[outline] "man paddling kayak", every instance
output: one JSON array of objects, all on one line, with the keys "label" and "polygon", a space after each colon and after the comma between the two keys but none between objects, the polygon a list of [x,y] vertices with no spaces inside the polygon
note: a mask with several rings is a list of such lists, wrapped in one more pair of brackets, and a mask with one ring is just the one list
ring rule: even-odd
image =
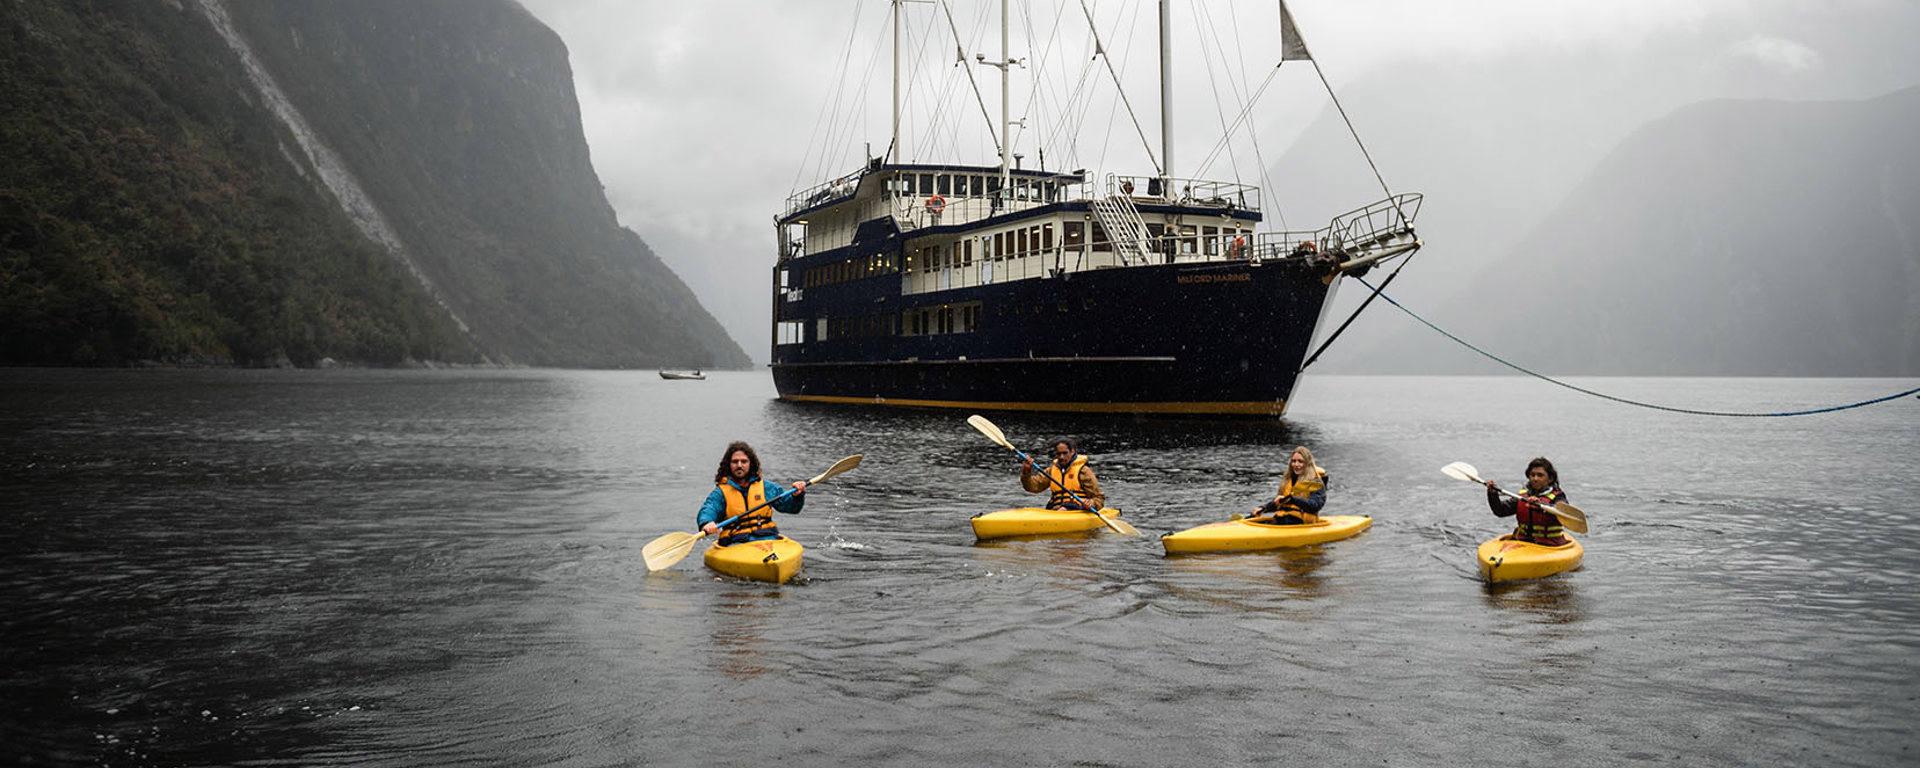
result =
[{"label": "man paddling kayak", "polygon": [[1288,525],[1319,522],[1318,511],[1324,507],[1327,472],[1317,466],[1311,451],[1305,446],[1297,446],[1291,454],[1277,494],[1274,499],[1254,510],[1254,515],[1273,514],[1274,518],[1256,521],[1261,523]]},{"label": "man paddling kayak", "polygon": [[[1023,461],[1021,467],[1021,484],[1029,493],[1052,492],[1046,509],[1083,509],[1095,511],[1105,507],[1105,499],[1093,470],[1088,465],[1088,457],[1078,452],[1071,441],[1059,438],[1050,445],[1056,459],[1041,473],[1030,458]],[[1083,504],[1075,502],[1075,494]]]},{"label": "man paddling kayak", "polygon": [[1567,543],[1561,519],[1550,511],[1556,503],[1566,502],[1566,495],[1560,487],[1556,470],[1550,460],[1538,456],[1528,463],[1526,472],[1527,488],[1518,500],[1502,495],[1494,481],[1486,480],[1489,507],[1497,517],[1516,517],[1516,527],[1511,536],[1513,540],[1530,542],[1548,546],[1559,546]]},{"label": "man paddling kayak", "polygon": [[[756,453],[746,442],[737,441],[729,444],[715,475],[716,487],[703,502],[697,517],[697,525],[708,534],[721,533],[719,521],[742,516],[725,528],[717,544],[725,546],[743,542],[779,538],[779,532],[772,519],[771,510],[792,514],[800,514],[805,502],[806,480],[794,482],[791,494],[784,495],[777,485],[764,482],[760,477],[761,465]],[[763,504],[771,498],[771,504]]]}]

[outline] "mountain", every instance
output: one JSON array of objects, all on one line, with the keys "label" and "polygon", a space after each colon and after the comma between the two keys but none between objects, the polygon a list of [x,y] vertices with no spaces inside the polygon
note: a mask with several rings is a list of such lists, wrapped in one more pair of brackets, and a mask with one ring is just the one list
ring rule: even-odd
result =
[{"label": "mountain", "polygon": [[[1421,313],[1435,324],[1523,366],[1551,374],[1869,376],[1920,376],[1920,143],[1920,86],[1871,99],[1844,101],[1713,100],[1683,108],[1630,134],[1499,260],[1472,274],[1467,289]],[[1472,355],[1420,326],[1386,341],[1356,368],[1365,372],[1490,372],[1507,370]]]},{"label": "mountain", "polygon": [[87,0],[65,3],[24,0],[0,11],[0,86],[8,105],[0,120],[0,321],[7,329],[0,364],[124,364],[141,361],[270,364],[451,362],[583,367],[745,367],[749,358],[639,237],[618,225],[587,152],[565,47],[553,32],[507,0],[423,0],[400,3],[308,3],[295,0]]}]

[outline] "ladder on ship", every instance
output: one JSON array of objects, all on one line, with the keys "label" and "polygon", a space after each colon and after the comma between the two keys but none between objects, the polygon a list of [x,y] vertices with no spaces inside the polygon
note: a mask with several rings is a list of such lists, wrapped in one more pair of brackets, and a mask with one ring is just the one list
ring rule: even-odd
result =
[{"label": "ladder on ship", "polygon": [[1144,220],[1130,195],[1118,194],[1094,199],[1091,206],[1095,216],[1123,263],[1129,266],[1151,262],[1152,237]]}]

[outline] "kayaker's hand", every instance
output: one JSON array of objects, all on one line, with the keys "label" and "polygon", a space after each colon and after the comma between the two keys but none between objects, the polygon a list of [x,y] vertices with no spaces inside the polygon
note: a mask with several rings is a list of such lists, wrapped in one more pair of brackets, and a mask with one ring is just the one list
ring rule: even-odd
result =
[{"label": "kayaker's hand", "polygon": [[702,526],[702,531],[708,534],[714,534],[718,532],[719,528],[718,524],[714,522],[708,522]]},{"label": "kayaker's hand", "polygon": [[1491,480],[1486,480],[1485,484],[1487,488],[1497,490],[1498,488],[1497,484]]},{"label": "kayaker's hand", "polygon": [[804,479],[800,481],[796,481],[793,485],[795,495],[796,494],[800,494],[804,492],[808,484]]}]

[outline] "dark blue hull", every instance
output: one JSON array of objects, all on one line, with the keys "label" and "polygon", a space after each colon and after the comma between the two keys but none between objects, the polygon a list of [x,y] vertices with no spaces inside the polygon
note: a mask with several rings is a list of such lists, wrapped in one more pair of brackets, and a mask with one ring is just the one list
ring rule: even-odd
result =
[{"label": "dark blue hull", "polygon": [[809,292],[803,301],[777,307],[780,318],[839,317],[880,309],[893,315],[919,307],[978,303],[976,326],[965,332],[911,334],[877,333],[775,346],[772,372],[780,397],[794,400],[968,409],[1279,417],[1284,411],[1330,290],[1329,272],[1295,261],[1212,261],[1071,272],[1061,277],[1004,282],[925,294],[900,295],[898,278],[878,278]]}]

